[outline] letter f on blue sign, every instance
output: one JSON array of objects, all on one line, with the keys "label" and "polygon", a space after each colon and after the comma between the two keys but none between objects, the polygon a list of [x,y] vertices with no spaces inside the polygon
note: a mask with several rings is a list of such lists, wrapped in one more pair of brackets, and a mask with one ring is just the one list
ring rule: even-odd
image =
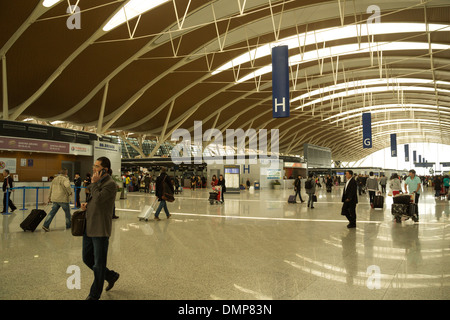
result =
[{"label": "letter f on blue sign", "polygon": [[273,105],[273,118],[282,118],[289,117],[290,113],[289,96],[289,69],[288,46],[280,46],[272,48],[272,83]]}]

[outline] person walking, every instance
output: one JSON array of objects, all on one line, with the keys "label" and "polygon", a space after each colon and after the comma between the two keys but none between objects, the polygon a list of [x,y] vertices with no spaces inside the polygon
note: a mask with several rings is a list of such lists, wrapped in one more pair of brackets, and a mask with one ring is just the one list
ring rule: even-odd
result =
[{"label": "person walking", "polygon": [[397,174],[398,173],[394,173],[389,181],[389,189],[392,196],[395,196],[401,192],[402,190],[401,182]]},{"label": "person walking", "polygon": [[418,203],[420,195],[421,186],[421,182],[420,178],[416,175],[415,169],[411,169],[409,172],[409,176],[405,179],[404,185],[405,193],[409,193],[415,195],[415,203]]},{"label": "person walking", "polygon": [[329,174],[326,179],[325,185],[326,185],[327,192],[332,192],[333,180]]},{"label": "person walking", "polygon": [[314,208],[314,204],[313,197],[315,194],[316,187],[316,183],[312,173],[310,173],[307,180],[305,182],[305,191],[308,195],[308,207]]},{"label": "person walking", "polygon": [[85,180],[83,181],[83,185],[85,188],[86,203],[87,202],[90,198],[91,197],[90,192],[88,187],[91,183],[91,173],[87,173],[86,176]]},{"label": "person walking", "polygon": [[112,219],[117,189],[117,184],[112,178],[111,161],[106,157],[100,157],[95,162],[93,168],[93,175],[89,187],[91,196],[88,202],[82,204],[81,209],[86,211],[86,228],[83,236],[82,251],[83,262],[94,272],[94,279],[88,296],[85,300],[99,300],[102,293],[105,280],[109,283],[105,290],[108,291],[112,289],[115,283],[119,278],[120,274],[107,268],[107,257],[109,244],[112,228]]},{"label": "person walking", "polygon": [[67,175],[67,169],[62,169],[59,174],[53,179],[50,187],[49,196],[49,203],[53,203],[52,208],[47,217],[42,227],[46,232],[50,231],[49,227],[54,217],[60,208],[64,209],[66,221],[66,229],[71,228],[71,224],[70,199],[72,192],[71,188],[70,181]]},{"label": "person walking", "polygon": [[442,182],[439,176],[435,176],[434,181],[435,197],[435,198],[439,198],[440,196],[441,191],[442,187]]},{"label": "person walking", "polygon": [[306,202],[302,199],[301,194],[301,177],[302,176],[298,175],[294,182],[295,196],[295,201],[298,193],[299,198],[301,202],[302,203]]},{"label": "person walking", "polygon": [[342,197],[343,206],[340,214],[346,216],[349,222],[346,228],[356,228],[356,206],[358,202],[357,191],[358,186],[353,175],[353,171],[348,169],[345,174],[347,181],[346,181]]},{"label": "person walking", "polygon": [[150,191],[149,189],[150,187],[150,180],[151,182],[149,174],[145,174],[144,180],[145,188],[144,192],[147,193],[151,192]]},{"label": "person walking", "polygon": [[217,175],[213,175],[211,180],[211,184],[212,188],[213,188],[218,185],[218,180],[216,176]]},{"label": "person walking", "polygon": [[448,175],[445,175],[443,181],[445,192],[447,195],[449,190],[450,184],[450,179]]},{"label": "person walking", "polygon": [[[405,194],[406,193],[414,194],[414,203],[418,204],[420,196],[421,186],[421,182],[420,178],[416,175],[416,173],[414,169],[410,169],[412,170],[409,170],[409,175],[406,179],[404,183]],[[418,205],[417,207],[416,218],[416,222],[418,222],[419,213],[418,210]]]},{"label": "person walking", "polygon": [[219,175],[219,179],[217,185],[221,187],[221,202],[224,203],[224,194],[226,191],[226,185],[225,180],[223,176],[224,175]]},{"label": "person walking", "polygon": [[378,192],[378,183],[376,178],[375,177],[373,172],[371,172],[369,173],[369,177],[366,181],[366,187],[369,193],[369,201],[372,208],[374,207],[374,200],[376,192],[377,190]]},{"label": "person walking", "polygon": [[81,207],[80,194],[82,183],[81,178],[79,173],[75,173],[74,184],[75,188],[75,204],[76,208],[80,208]]},{"label": "person walking", "polygon": [[[3,186],[4,197],[3,198],[3,211],[0,213],[5,213],[8,206],[11,208],[11,212],[14,212],[17,208],[13,202],[11,198],[12,198],[12,194],[9,190],[13,187],[13,179],[10,175],[10,171],[8,169],[4,169],[3,174],[4,179]],[[7,193],[9,191],[8,201],[8,205],[6,202]]]},{"label": "person walking", "polygon": [[387,177],[384,175],[382,175],[379,181],[381,187],[381,191],[384,195],[386,193]]},{"label": "person walking", "polygon": [[171,215],[168,210],[166,201],[163,199],[164,191],[167,190],[173,194],[174,192],[173,188],[173,184],[171,183],[170,179],[166,173],[167,169],[164,167],[162,167],[160,176],[157,178],[156,183],[156,187],[155,194],[158,199],[160,203],[155,213],[155,217],[154,219],[158,221],[160,220],[159,215],[162,209],[165,211],[167,219],[169,219]]}]

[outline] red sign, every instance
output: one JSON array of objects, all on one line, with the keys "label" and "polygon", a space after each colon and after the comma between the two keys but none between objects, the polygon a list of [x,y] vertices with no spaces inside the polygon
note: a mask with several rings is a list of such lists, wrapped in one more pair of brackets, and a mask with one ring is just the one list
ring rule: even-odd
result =
[{"label": "red sign", "polygon": [[0,149],[28,151],[34,152],[35,151],[53,153],[69,153],[69,143],[49,141],[45,140],[37,140],[17,138],[5,137],[0,137]]}]

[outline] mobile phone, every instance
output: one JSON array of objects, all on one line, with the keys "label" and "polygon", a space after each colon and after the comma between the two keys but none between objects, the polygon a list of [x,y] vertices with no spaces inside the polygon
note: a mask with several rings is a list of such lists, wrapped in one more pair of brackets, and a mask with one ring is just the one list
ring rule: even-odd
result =
[{"label": "mobile phone", "polygon": [[100,172],[100,176],[102,176],[107,173],[107,170],[106,169],[102,169]]}]

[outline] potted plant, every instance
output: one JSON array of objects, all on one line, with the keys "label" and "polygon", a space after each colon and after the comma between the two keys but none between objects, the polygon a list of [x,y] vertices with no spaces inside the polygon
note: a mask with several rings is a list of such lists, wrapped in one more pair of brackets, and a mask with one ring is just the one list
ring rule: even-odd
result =
[{"label": "potted plant", "polygon": [[125,199],[124,189],[123,185],[123,181],[121,177],[117,175],[113,175],[112,177],[115,182],[116,182],[117,186],[116,201],[121,199]]},{"label": "potted plant", "polygon": [[278,190],[280,190],[281,186],[281,183],[277,180],[275,180],[272,184],[273,189]]}]

